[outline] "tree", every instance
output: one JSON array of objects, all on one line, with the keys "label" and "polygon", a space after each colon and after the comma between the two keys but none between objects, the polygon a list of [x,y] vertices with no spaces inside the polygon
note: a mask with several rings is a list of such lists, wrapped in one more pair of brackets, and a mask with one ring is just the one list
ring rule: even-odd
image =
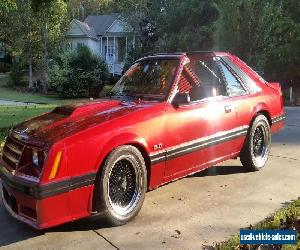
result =
[{"label": "tree", "polygon": [[53,53],[61,44],[64,39],[66,27],[66,3],[62,0],[31,1],[23,0],[6,0],[0,3],[1,14],[0,19],[0,41],[4,43],[11,54],[20,65],[28,65],[29,77],[29,88],[33,88],[32,73],[34,65],[41,73],[43,91],[46,92],[47,90],[46,74],[45,74],[48,62],[48,55]]},{"label": "tree", "polygon": [[103,13],[104,14],[110,13],[114,11],[114,7],[117,6],[112,0],[88,0],[90,1],[82,0],[71,0],[67,1],[67,6],[69,19],[77,19],[81,21],[84,21],[87,16],[90,15],[95,15]]},{"label": "tree", "polygon": [[187,0],[183,1],[171,0],[154,0],[150,2],[143,0],[132,0],[128,1],[122,0],[118,0],[114,2],[119,10],[125,18],[140,34],[140,42],[142,46],[141,52],[164,51],[174,51],[205,50],[213,48],[213,34],[215,26],[215,22],[219,16],[217,8],[214,1],[200,0]]},{"label": "tree", "polygon": [[270,68],[274,61],[274,55],[282,54],[281,50],[285,48],[295,37],[295,26],[289,17],[284,14],[284,9],[283,5],[280,1],[270,0],[265,1],[255,0],[219,0],[218,4],[221,14],[221,18],[218,25],[218,31],[215,37],[215,46],[217,49],[229,51],[237,55],[246,61],[258,71],[264,73],[273,74],[266,69]]},{"label": "tree", "polygon": [[154,9],[160,8],[160,14],[157,20],[162,36],[162,40],[161,42],[163,50],[176,51],[203,50],[210,50],[213,46],[213,35],[215,27],[215,21],[218,19],[219,15],[217,8],[213,1],[199,0],[189,0],[183,1],[170,0],[166,1],[160,1],[163,5]]},{"label": "tree", "polygon": [[57,92],[60,96],[65,97],[71,98],[80,97],[98,97],[99,93],[103,87],[106,80],[108,76],[108,70],[106,64],[99,58],[92,53],[86,46],[82,46],[75,51],[68,50],[64,50],[57,55],[49,69],[49,83],[51,88]]},{"label": "tree", "polygon": [[42,88],[42,92],[46,93],[48,89],[47,74],[47,69],[49,56],[56,48],[60,47],[62,40],[64,39],[68,21],[66,17],[67,17],[67,6],[64,0],[31,0],[31,6],[33,13],[33,17],[39,24],[40,41],[39,45],[40,45],[39,49],[37,50],[40,69],[41,74],[40,75]]},{"label": "tree", "polygon": [[280,44],[274,49],[268,59],[266,69],[266,73],[270,76],[271,80],[280,80],[280,81],[292,83],[292,82],[300,84],[300,2],[296,0],[279,0],[277,4],[281,4],[282,8],[284,19],[278,29],[274,35],[274,39],[280,40]]},{"label": "tree", "polygon": [[32,88],[32,64],[33,62],[32,49],[35,38],[33,25],[33,21],[31,17],[31,13],[30,2],[23,0],[10,0],[8,6],[6,6],[1,22],[1,29],[0,38],[4,43],[12,56],[18,59],[22,57],[23,60],[18,60],[20,64],[25,63],[29,65],[29,87]]}]

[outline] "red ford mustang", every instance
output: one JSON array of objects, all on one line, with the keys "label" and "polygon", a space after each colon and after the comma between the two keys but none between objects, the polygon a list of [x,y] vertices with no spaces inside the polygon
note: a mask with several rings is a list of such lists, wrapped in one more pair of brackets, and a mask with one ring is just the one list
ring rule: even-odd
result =
[{"label": "red ford mustang", "polygon": [[265,165],[270,151],[271,134],[276,132],[284,126],[283,100],[279,83],[267,83],[242,61],[231,54],[215,52],[195,52],[191,53],[163,54],[145,57],[137,61],[110,91],[106,99],[56,108],[51,112],[40,116],[16,126],[8,136],[0,163],[0,174],[2,181],[3,203],[12,216],[38,229],[46,228],[88,216],[95,212],[102,213],[109,222],[115,225],[121,225],[134,218],[138,213],[143,203],[146,191],[171,181],[205,169],[224,160],[239,157],[243,165],[253,171],[262,169]]}]

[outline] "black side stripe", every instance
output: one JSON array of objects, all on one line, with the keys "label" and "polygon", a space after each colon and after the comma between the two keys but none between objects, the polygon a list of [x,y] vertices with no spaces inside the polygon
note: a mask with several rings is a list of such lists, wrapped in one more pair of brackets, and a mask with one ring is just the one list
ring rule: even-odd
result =
[{"label": "black side stripe", "polygon": [[218,133],[212,136],[210,136],[198,139],[190,142],[184,143],[174,147],[168,148],[163,151],[153,154],[150,156],[151,164],[154,164],[153,165],[166,160],[170,160],[190,153],[206,148],[222,143],[228,141],[233,140],[239,137],[245,136],[246,135],[248,130],[248,126],[243,126],[220,134]]},{"label": "black side stripe", "polygon": [[76,189],[94,184],[96,176],[96,173],[89,173],[91,174],[87,174],[79,176],[73,177],[67,180],[54,183],[48,184],[44,186],[41,186],[35,196],[39,199],[40,199],[67,192]]},{"label": "black side stripe", "polygon": [[271,119],[272,120],[272,124],[282,121],[286,119],[286,116],[284,115],[280,115],[278,116],[277,116]]},{"label": "black side stripe", "polygon": [[3,185],[8,187],[15,191],[20,192],[29,196],[33,197],[37,199],[42,199],[70,191],[86,186],[93,185],[96,177],[96,173],[91,173],[66,179],[66,180],[56,182],[40,186],[38,185],[33,185],[32,183],[24,182],[15,179],[13,175],[6,171],[4,167],[0,167],[0,176]]}]

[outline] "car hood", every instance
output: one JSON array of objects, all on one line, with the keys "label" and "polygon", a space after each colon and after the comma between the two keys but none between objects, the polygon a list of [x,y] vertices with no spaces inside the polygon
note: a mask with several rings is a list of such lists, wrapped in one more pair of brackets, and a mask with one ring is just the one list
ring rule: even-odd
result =
[{"label": "car hood", "polygon": [[66,137],[81,131],[98,125],[102,123],[125,115],[136,110],[148,108],[150,106],[157,105],[157,102],[127,102],[108,99],[110,100],[105,100],[64,106],[55,108],[53,111],[42,115],[24,122],[14,127],[10,135],[22,142],[42,147],[46,145],[50,146],[53,143]]}]

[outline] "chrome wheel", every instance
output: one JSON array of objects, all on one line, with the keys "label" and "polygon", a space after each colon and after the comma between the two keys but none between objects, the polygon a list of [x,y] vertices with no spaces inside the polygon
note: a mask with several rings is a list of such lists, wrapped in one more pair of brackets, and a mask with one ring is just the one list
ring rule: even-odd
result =
[{"label": "chrome wheel", "polygon": [[265,135],[264,130],[262,127],[263,126],[258,126],[255,130],[253,138],[253,153],[255,157],[261,157],[263,154],[265,147],[264,143],[265,139]]},{"label": "chrome wheel", "polygon": [[271,138],[271,132],[269,122],[266,116],[261,114],[256,116],[252,122],[250,129],[249,129],[242,149],[240,153],[240,158],[242,165],[246,167],[252,171],[258,171],[262,169],[266,164],[270,152]]},{"label": "chrome wheel", "polygon": [[107,186],[108,194],[108,199],[114,213],[120,216],[124,216],[130,213],[136,206],[141,196],[142,191],[143,179],[140,170],[139,166],[134,157],[129,155],[127,156],[122,156],[116,160],[109,174]]},{"label": "chrome wheel", "polygon": [[252,138],[252,153],[256,162],[258,167],[262,167],[265,163],[267,160],[269,152],[269,147],[270,141],[269,134],[266,127],[263,123],[259,123],[256,127]]}]

